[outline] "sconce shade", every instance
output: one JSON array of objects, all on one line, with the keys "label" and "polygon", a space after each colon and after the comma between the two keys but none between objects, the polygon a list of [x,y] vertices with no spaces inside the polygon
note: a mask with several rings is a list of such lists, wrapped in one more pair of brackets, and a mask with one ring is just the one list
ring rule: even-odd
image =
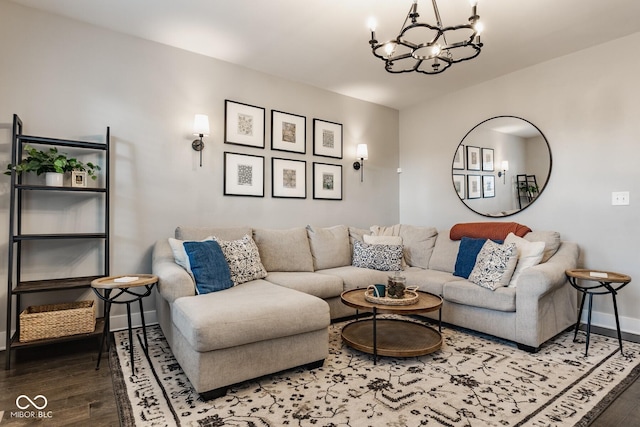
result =
[{"label": "sconce shade", "polygon": [[502,161],[501,166],[503,171],[508,171],[509,169],[509,162],[507,160],[503,160],[505,161]]},{"label": "sconce shade", "polygon": [[198,135],[209,136],[210,130],[209,125],[208,116],[203,114],[196,114],[194,119],[193,132],[194,135]]},{"label": "sconce shade", "polygon": [[358,144],[357,147],[356,152],[356,156],[357,158],[367,160],[368,158],[368,149],[367,144]]}]

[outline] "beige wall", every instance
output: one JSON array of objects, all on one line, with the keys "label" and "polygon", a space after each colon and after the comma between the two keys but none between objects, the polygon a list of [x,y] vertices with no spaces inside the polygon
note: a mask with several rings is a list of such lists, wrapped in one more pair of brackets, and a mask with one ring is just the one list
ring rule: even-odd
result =
[{"label": "beige wall", "polygon": [[[111,127],[113,148],[112,203],[112,273],[117,274],[150,272],[150,248],[155,240],[171,236],[176,225],[246,225],[281,228],[310,224],[325,226],[342,223],[361,227],[398,223],[398,155],[399,111],[249,70],[227,63],[32,10],[7,2],[0,2],[0,159],[3,169],[9,158],[11,117],[15,112],[25,121],[25,133],[75,139],[89,138],[101,140],[107,126]],[[266,108],[266,149],[260,149],[224,144],[224,102],[225,98]],[[223,196],[223,151],[246,153],[265,156],[265,198]],[[298,154],[270,150],[270,109],[304,115],[307,119],[307,154]],[[271,197],[271,157],[288,158],[307,161],[307,199],[276,199]],[[312,199],[312,162],[338,164],[343,166],[343,201],[325,201]],[[344,134],[344,159],[312,156],[313,118],[342,123]],[[5,308],[9,177],[0,177],[0,284],[0,312]],[[84,263],[83,254],[62,256],[49,251],[39,257],[42,272],[73,273]],[[198,154],[191,149],[191,128],[195,112],[208,114],[213,135],[205,139],[202,169],[198,165]],[[368,143],[369,159],[365,165],[363,184],[353,166],[357,143]],[[48,217],[48,207],[40,206],[38,223],[56,225],[58,220]],[[54,298],[68,299],[68,294]]]},{"label": "beige wall", "polygon": [[[640,41],[640,33],[531,67],[447,96],[401,111],[400,118],[400,142],[401,161],[400,204],[401,222],[446,227],[458,222],[489,220],[468,210],[456,196],[451,181],[451,164],[455,149],[468,130],[481,121],[496,115],[515,115],[527,119],[539,127],[548,139],[553,157],[552,171],[547,188],[535,204],[519,214],[506,218],[539,229],[558,230],[564,239],[577,242],[582,249],[581,262],[582,267],[618,271],[640,281],[640,263],[636,240],[640,239],[640,173],[638,168],[640,131],[638,120],[640,116],[640,88],[637,78],[640,73],[640,60],[632,53]],[[640,288],[633,282],[620,292],[618,301],[623,330],[640,334]],[[597,296],[594,300],[594,323],[615,329],[611,299]],[[611,206],[611,191],[630,191],[631,206]]]}]

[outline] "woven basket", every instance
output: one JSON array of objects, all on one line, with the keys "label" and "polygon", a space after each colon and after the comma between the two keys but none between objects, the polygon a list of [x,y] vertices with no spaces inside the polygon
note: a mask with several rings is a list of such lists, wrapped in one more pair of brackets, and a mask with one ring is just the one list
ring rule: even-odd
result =
[{"label": "woven basket", "polygon": [[30,306],[20,313],[20,342],[25,342],[50,338],[55,338],[78,334],[94,332],[95,326],[95,310],[94,301],[78,301],[75,302],[35,306]]}]

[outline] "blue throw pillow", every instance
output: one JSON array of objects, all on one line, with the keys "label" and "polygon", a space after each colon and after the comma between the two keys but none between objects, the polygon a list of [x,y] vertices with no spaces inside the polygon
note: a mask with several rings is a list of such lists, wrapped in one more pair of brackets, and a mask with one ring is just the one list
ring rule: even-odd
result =
[{"label": "blue throw pillow", "polygon": [[[453,275],[468,279],[468,278],[476,263],[477,256],[485,243],[488,239],[480,238],[474,238],[462,237],[459,248]],[[503,242],[499,240],[495,240],[493,241],[500,244]]]},{"label": "blue throw pillow", "polygon": [[229,267],[219,244],[213,240],[200,242],[186,241],[183,244],[186,252],[189,258],[191,268],[196,284],[197,294],[204,294],[231,288],[233,285],[231,278]]}]

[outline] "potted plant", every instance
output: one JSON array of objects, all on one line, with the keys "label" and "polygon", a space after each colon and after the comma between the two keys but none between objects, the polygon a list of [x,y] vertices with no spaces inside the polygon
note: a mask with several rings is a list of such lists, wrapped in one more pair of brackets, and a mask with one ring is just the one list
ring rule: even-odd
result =
[{"label": "potted plant", "polygon": [[4,174],[11,175],[13,170],[17,173],[30,172],[34,172],[38,175],[45,174],[47,186],[62,186],[64,173],[74,171],[86,171],[88,176],[93,180],[97,179],[96,171],[100,170],[100,167],[90,162],[84,163],[74,158],[70,158],[64,153],[59,152],[57,147],[52,147],[45,151],[39,150],[26,144],[23,151],[28,155],[20,161],[17,165],[9,164]]}]

